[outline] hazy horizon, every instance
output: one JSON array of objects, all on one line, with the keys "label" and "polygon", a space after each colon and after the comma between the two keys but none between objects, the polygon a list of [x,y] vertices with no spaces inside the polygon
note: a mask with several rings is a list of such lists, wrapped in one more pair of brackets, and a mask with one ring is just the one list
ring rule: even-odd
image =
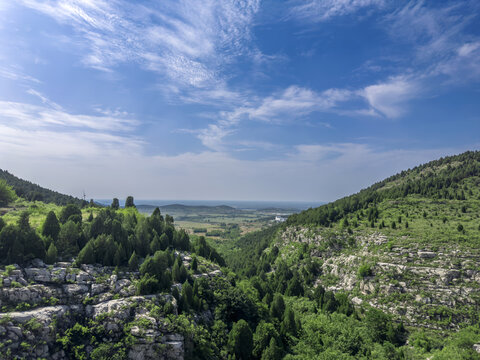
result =
[{"label": "hazy horizon", "polygon": [[[257,209],[275,207],[286,209],[307,209],[311,207],[317,207],[325,204],[325,202],[317,201],[298,201],[256,200],[205,200],[177,199],[134,199],[135,205],[139,206],[143,205],[156,206],[177,205],[196,206],[218,206],[225,205],[240,209]],[[96,202],[103,205],[110,205],[113,199],[92,199]],[[125,199],[119,199],[120,206],[123,207],[125,203]]]}]

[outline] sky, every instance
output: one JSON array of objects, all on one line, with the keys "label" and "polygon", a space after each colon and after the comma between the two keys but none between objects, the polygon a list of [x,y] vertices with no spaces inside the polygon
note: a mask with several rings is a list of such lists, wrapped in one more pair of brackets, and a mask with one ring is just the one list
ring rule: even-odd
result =
[{"label": "sky", "polygon": [[330,201],[355,192],[400,171],[437,158],[480,148],[480,3],[476,1],[298,0],[172,0],[142,1],[110,0],[0,0],[0,168],[51,189],[81,197],[84,191],[88,198],[134,197],[145,199]]}]

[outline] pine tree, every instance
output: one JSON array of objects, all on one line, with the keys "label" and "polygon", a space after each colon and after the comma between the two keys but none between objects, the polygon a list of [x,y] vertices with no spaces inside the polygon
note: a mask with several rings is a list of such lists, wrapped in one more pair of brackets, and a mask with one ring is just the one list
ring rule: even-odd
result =
[{"label": "pine tree", "polygon": [[134,251],[131,256],[128,263],[129,268],[131,271],[135,271],[138,270],[139,261],[138,257]]},{"label": "pine tree", "polygon": [[250,358],[252,353],[253,345],[253,337],[252,332],[248,324],[245,320],[241,319],[233,325],[232,329],[229,335],[229,345],[233,354],[235,355],[236,359],[242,360],[246,360]]},{"label": "pine tree", "polygon": [[281,359],[282,357],[282,349],[277,345],[277,341],[272,337],[270,340],[269,346],[266,348],[262,354],[261,360],[274,360]]},{"label": "pine tree", "polygon": [[151,253],[155,253],[156,251],[163,250],[161,245],[160,238],[158,235],[158,234],[155,233],[155,235],[153,239],[150,244],[150,249]]},{"label": "pine tree", "polygon": [[80,237],[80,231],[79,226],[75,223],[73,221],[69,220],[62,226],[58,235],[57,248],[60,257],[67,258],[76,255],[78,251],[78,246],[77,241]]},{"label": "pine tree", "polygon": [[73,215],[76,220],[74,221],[77,222],[79,216],[80,218],[80,223],[82,214],[80,209],[77,205],[71,204],[69,204],[62,209],[59,220],[63,224],[65,224]]},{"label": "pine tree", "polygon": [[136,208],[135,207],[134,200],[133,196],[128,196],[126,199],[125,204],[125,208],[132,207]]},{"label": "pine tree", "polygon": [[48,213],[42,228],[42,235],[46,236],[50,236],[52,239],[57,240],[60,229],[60,225],[58,220],[54,212],[52,210]]},{"label": "pine tree", "polygon": [[181,266],[180,264],[179,275],[179,282],[181,282],[186,281],[188,277],[188,273],[185,267],[182,262]]},{"label": "pine tree", "polygon": [[196,256],[193,256],[191,264],[191,269],[196,273],[198,269],[198,261]]},{"label": "pine tree", "polygon": [[15,192],[12,187],[7,184],[6,180],[2,179],[0,179],[0,206],[4,206],[16,199],[17,196],[16,196]]},{"label": "pine tree", "polygon": [[119,204],[119,200],[118,198],[114,198],[112,202],[111,207],[114,210],[118,210],[120,206]]},{"label": "pine tree", "polygon": [[120,246],[122,245],[118,246],[113,259],[113,265],[118,267],[122,265],[124,260],[125,253],[122,246]]},{"label": "pine tree", "polygon": [[18,227],[21,232],[26,232],[30,231],[29,216],[29,215],[28,211],[23,211],[20,215],[20,216],[18,220]]},{"label": "pine tree", "polygon": [[175,263],[172,268],[172,278],[174,282],[179,282],[180,280],[180,264],[179,266],[178,261],[175,261]]},{"label": "pine tree", "polygon": [[284,317],[283,316],[285,309],[285,305],[284,300],[282,295],[278,293],[277,292],[274,296],[270,309],[270,312],[271,316],[276,318],[280,320]]},{"label": "pine tree", "polygon": [[182,298],[185,298],[186,304],[187,302],[189,309],[193,304],[193,291],[192,287],[188,281],[185,281],[182,286]]},{"label": "pine tree", "polygon": [[282,333],[286,334],[287,333],[293,335],[291,336],[296,336],[297,332],[296,322],[295,315],[293,311],[290,307],[287,307],[286,312],[285,310],[284,317],[282,323]]},{"label": "pine tree", "polygon": [[96,262],[95,255],[93,247],[92,240],[90,240],[85,246],[78,254],[76,262],[79,264],[93,264]]},{"label": "pine tree", "polygon": [[52,242],[49,247],[47,252],[45,262],[48,264],[53,264],[56,262],[57,256],[57,249],[54,243]]}]

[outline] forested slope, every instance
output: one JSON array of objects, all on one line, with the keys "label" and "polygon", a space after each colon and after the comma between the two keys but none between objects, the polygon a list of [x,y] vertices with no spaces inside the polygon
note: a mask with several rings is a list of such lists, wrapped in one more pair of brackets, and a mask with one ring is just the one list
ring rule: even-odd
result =
[{"label": "forested slope", "polygon": [[65,205],[71,203],[81,206],[85,206],[86,202],[78,198],[51,190],[45,188],[26,180],[21,179],[17,177],[5,170],[0,170],[0,179],[4,179],[15,191],[18,196],[30,201],[42,201],[46,203],[53,203],[59,205]]},{"label": "forested slope", "polygon": [[[336,318],[339,324],[352,316],[361,321],[356,325],[351,324],[352,328],[359,329],[368,322],[371,310],[377,309],[395,323],[404,325],[397,338],[376,334],[397,349],[386,357],[447,359],[480,358],[473,345],[479,342],[480,262],[480,152],[467,152],[462,154],[430,162],[391,177],[355,194],[317,208],[290,216],[285,224],[267,231],[249,234],[238,240],[230,253],[225,254],[228,264],[238,273],[250,278],[259,291],[280,293],[292,302],[303,326],[303,332],[291,350],[300,358],[314,357],[312,349],[328,358],[362,358],[359,353],[332,340],[330,331],[355,343],[351,337],[326,326],[319,316],[321,312],[346,314],[347,318]],[[314,301],[317,305],[316,315],[309,309],[302,302]],[[463,346],[456,339],[456,346],[447,345],[452,337],[463,337]],[[306,327],[321,334],[313,336]],[[409,346],[402,345],[407,338]]]}]

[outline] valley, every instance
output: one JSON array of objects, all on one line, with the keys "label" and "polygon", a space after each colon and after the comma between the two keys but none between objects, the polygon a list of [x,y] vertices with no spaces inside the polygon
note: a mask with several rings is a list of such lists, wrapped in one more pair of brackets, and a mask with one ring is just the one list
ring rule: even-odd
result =
[{"label": "valley", "polygon": [[[127,207],[101,206],[91,202],[82,207],[28,200],[18,197],[4,204],[0,225],[0,249],[3,267],[0,273],[0,337],[4,359],[213,359],[217,358],[260,359],[480,359],[479,303],[480,296],[480,152],[468,152],[457,156],[437,160],[391,177],[355,194],[325,205],[299,212],[286,209],[245,210],[226,206],[135,206],[132,198]],[[285,222],[274,222],[279,213],[289,216]]]}]

